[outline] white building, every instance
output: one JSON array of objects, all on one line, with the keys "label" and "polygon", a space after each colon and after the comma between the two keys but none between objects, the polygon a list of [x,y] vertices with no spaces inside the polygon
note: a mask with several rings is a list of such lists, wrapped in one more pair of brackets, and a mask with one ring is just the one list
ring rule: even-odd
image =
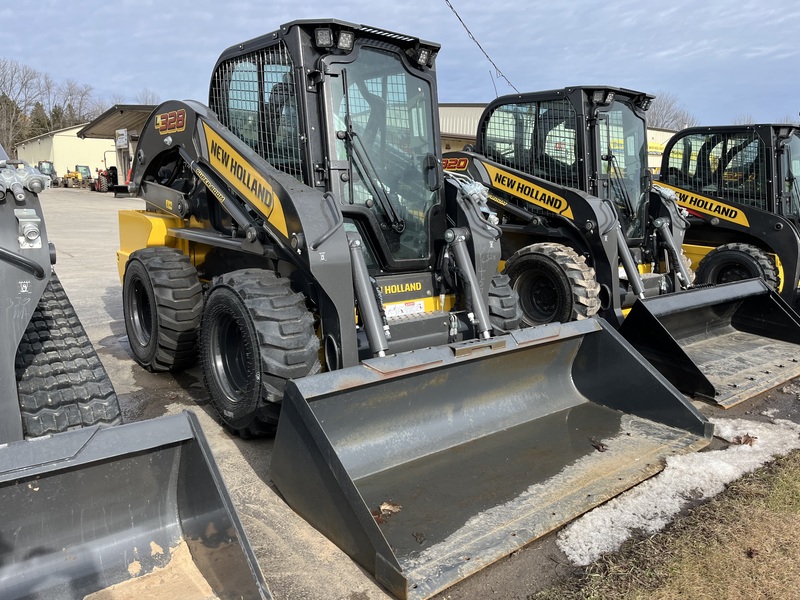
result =
[{"label": "white building", "polygon": [[76,165],[87,165],[94,176],[97,169],[103,169],[106,165],[105,160],[108,160],[108,167],[116,164],[114,140],[90,139],[81,139],[76,135],[85,125],[79,125],[51,132],[20,142],[16,147],[17,157],[35,166],[40,161],[52,161],[59,176],[63,175],[67,170],[75,170]]}]

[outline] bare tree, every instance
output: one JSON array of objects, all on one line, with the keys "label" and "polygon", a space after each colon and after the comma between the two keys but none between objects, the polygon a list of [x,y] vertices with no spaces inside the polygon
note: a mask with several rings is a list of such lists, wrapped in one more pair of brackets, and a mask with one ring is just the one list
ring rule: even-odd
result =
[{"label": "bare tree", "polygon": [[649,127],[659,128],[673,130],[677,130],[698,125],[699,121],[694,115],[688,112],[678,100],[677,96],[670,92],[660,91],[656,93],[656,97],[651,106],[647,112],[647,119]]},{"label": "bare tree", "polygon": [[15,145],[24,139],[30,113],[38,100],[38,81],[41,73],[32,68],[12,60],[0,58],[0,142],[11,157],[15,154]]},{"label": "bare tree", "polygon": [[52,121],[52,114],[54,109],[59,103],[59,84],[54,80],[50,74],[45,73],[41,75],[38,84],[38,88],[39,100],[48,116]]},{"label": "bare tree", "polygon": [[95,117],[96,104],[92,96],[92,86],[87,84],[80,84],[74,80],[68,78],[59,88],[59,96],[61,105],[65,110],[67,121],[65,127],[74,126],[89,121]]},{"label": "bare tree", "polygon": [[751,125],[755,123],[753,116],[749,114],[738,114],[732,118],[732,124],[737,125]]},{"label": "bare tree", "polygon": [[796,125],[800,126],[800,118],[797,116],[788,115],[784,115],[784,116],[776,121],[776,123],[781,124]]},{"label": "bare tree", "polygon": [[138,104],[147,105],[154,105],[159,104],[159,97],[157,93],[149,89],[145,88],[140,91],[136,96],[135,99]]},{"label": "bare tree", "polygon": [[[112,105],[123,103],[125,98],[118,94],[109,101],[95,98],[91,85],[80,83],[71,78],[59,83],[48,74],[39,72],[32,68],[10,59],[0,58],[0,143],[12,157],[17,144],[34,132],[38,134],[78,125],[94,119]],[[151,90],[145,88],[137,96],[136,101],[142,104],[158,104],[158,95]]]},{"label": "bare tree", "polygon": [[106,104],[110,107],[111,106],[122,104],[126,104],[126,97],[121,94],[113,94],[108,100]]}]

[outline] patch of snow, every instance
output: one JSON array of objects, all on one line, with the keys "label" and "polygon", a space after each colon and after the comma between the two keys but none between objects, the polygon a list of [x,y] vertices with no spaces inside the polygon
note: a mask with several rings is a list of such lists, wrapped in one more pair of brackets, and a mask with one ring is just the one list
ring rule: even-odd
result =
[{"label": "patch of snow", "polygon": [[800,385],[793,382],[788,384],[781,390],[783,393],[799,395],[800,397]]},{"label": "patch of snow", "polygon": [[800,447],[800,425],[786,420],[776,420],[772,424],[740,419],[710,419],[715,426],[715,435],[730,442],[747,434],[757,438],[753,444],[732,445],[723,450],[693,453],[668,458],[666,467],[661,473],[589,512],[566,527],[557,535],[557,545],[574,564],[586,566],[604,554],[618,550],[621,544],[637,532],[655,533],[664,527],[686,506],[693,500],[710,498],[724,490],[725,485],[758,468],[775,458]]}]

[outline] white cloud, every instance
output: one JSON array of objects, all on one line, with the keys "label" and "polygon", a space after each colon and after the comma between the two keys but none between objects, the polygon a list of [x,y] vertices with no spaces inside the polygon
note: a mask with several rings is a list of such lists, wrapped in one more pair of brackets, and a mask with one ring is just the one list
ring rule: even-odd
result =
[{"label": "white cloud", "polygon": [[[800,82],[786,74],[795,72],[799,50],[790,29],[782,30],[775,23],[793,23],[800,17],[800,8],[786,0],[766,6],[760,1],[746,0],[733,7],[718,0],[702,3],[691,0],[676,0],[664,6],[645,5],[635,0],[613,0],[599,4],[588,0],[568,0],[558,3],[541,0],[498,0],[489,10],[483,0],[451,0],[458,13],[496,64],[521,92],[601,82],[650,91],[669,90],[705,124],[724,123],[740,113],[752,114],[756,120],[767,121],[796,113]],[[4,38],[3,54],[61,79],[69,77],[94,85],[99,94],[132,96],[147,87],[166,99],[174,94],[204,101],[216,56],[232,44],[262,35],[293,19],[329,17],[367,24],[441,43],[443,47],[438,64],[441,101],[483,102],[513,89],[491,75],[494,69],[478,49],[444,1],[385,4],[376,12],[374,0],[345,0],[335,6],[316,0],[300,3],[279,0],[266,5],[258,1],[236,0],[222,4],[210,0],[134,1],[99,4],[75,0],[69,13],[83,18],[30,20],[27,10],[3,11],[5,32],[20,32]],[[130,79],[118,79],[101,73],[123,74]],[[113,86],[127,81],[130,88],[118,89]]]}]

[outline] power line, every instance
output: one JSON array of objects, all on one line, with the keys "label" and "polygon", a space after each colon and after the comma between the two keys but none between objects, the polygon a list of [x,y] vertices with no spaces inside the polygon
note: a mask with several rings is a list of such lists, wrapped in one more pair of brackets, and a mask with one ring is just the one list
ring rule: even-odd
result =
[{"label": "power line", "polygon": [[474,36],[449,0],[444,0],[445,2],[458,19],[468,35],[475,43],[494,68],[496,73],[496,77],[504,79],[509,86],[516,92],[519,93],[519,91],[502,72]]}]

